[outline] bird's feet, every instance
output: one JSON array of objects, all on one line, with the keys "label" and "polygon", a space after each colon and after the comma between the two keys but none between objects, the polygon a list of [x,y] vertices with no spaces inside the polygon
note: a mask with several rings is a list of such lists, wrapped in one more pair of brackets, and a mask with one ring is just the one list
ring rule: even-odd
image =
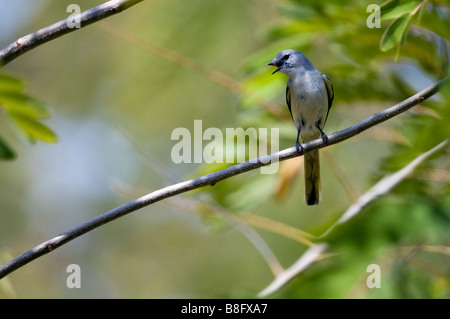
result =
[{"label": "bird's feet", "polygon": [[322,140],[326,143],[328,143],[328,136],[326,134],[322,132],[321,135]]},{"label": "bird's feet", "polygon": [[295,146],[297,151],[297,153],[301,153],[303,152],[303,148],[301,144],[300,145],[299,141],[297,141]]}]

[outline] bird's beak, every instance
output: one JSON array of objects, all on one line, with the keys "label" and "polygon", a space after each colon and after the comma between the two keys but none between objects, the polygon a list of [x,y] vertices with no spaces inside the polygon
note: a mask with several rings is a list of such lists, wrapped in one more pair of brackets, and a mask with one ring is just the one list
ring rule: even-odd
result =
[{"label": "bird's beak", "polygon": [[276,66],[277,68],[273,73],[272,71],[272,75],[279,71],[281,68],[282,64],[275,62],[274,63],[273,61],[268,63],[265,65],[270,66]]}]

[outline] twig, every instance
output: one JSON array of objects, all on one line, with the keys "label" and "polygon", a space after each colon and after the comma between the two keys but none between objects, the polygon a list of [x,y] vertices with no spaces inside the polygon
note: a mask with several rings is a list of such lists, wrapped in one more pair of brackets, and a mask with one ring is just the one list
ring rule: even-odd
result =
[{"label": "twig", "polygon": [[217,204],[210,204],[197,199],[195,200],[183,198],[181,199],[170,198],[166,202],[177,208],[195,213],[208,214],[215,214],[221,217],[249,240],[265,260],[275,277],[284,271],[284,270],[277,258],[268,245],[263,239],[251,226],[252,225],[243,221],[240,217],[232,213],[223,207]]},{"label": "twig", "polygon": [[359,190],[357,188],[344,170],[341,164],[329,154],[329,152],[324,151],[321,155],[327,163],[342,188],[347,194],[351,201],[355,201],[359,198],[360,194]]},{"label": "twig", "polygon": [[[350,207],[336,223],[329,227],[327,231],[318,238],[322,238],[328,234],[339,224],[346,222],[357,214],[369,203],[390,190],[395,186],[409,174],[424,160],[442,148],[447,144],[447,139],[430,150],[422,154],[416,158],[410,163],[399,171],[384,178],[358,199],[355,204],[351,205]],[[327,247],[327,243],[323,243],[319,244],[315,244],[308,249],[293,265],[277,276],[275,278],[269,286],[259,293],[258,297],[264,297],[275,292],[285,285],[289,281],[307,268],[315,261],[319,259]],[[417,247],[416,246],[404,260],[408,260],[409,256],[416,252]]]},{"label": "twig", "polygon": [[[98,21],[121,12],[138,3],[144,0],[112,0],[81,13],[80,14],[58,22],[18,39],[7,47],[0,51],[0,67],[5,65],[26,52],[54,39],[66,34],[72,32]],[[80,22],[80,27],[72,27],[72,19]]]},{"label": "twig", "polygon": [[[434,253],[438,253],[450,256],[450,246],[446,246],[430,245],[420,245],[419,248],[420,251],[430,252]],[[413,248],[410,246],[406,246],[405,247],[401,247],[402,249],[409,250]]]},{"label": "twig", "polygon": [[344,214],[319,237],[324,237],[328,234],[338,225],[344,223],[356,215],[366,206],[371,202],[380,196],[388,192],[400,182],[415,169],[415,167],[427,158],[442,148],[447,144],[448,140],[446,140],[416,158],[406,166],[400,170],[383,178],[360,197],[358,199],[354,204],[350,206]]},{"label": "twig", "polygon": [[317,139],[309,142],[302,145],[302,151],[297,152],[296,147],[287,149],[255,159],[229,167],[220,171],[214,172],[207,175],[165,187],[120,206],[100,215],[53,238],[20,255],[14,259],[0,267],[0,278],[4,277],[15,270],[44,255],[74,239],[94,229],[125,215],[159,201],[191,190],[210,185],[214,185],[223,180],[270,164],[276,162],[285,160],[302,155],[306,152],[338,143],[362,132],[373,126],[385,121],[407,110],[437,93],[440,87],[447,78],[433,84],[427,88],[405,100],[381,112],[375,114],[362,121],[343,130],[330,134],[326,143],[321,139]]},{"label": "twig", "polygon": [[[279,221],[274,220],[263,216],[241,211],[233,211],[227,210],[227,213],[232,214],[240,219],[240,221],[252,227],[267,231],[293,240],[303,245],[310,246],[314,245],[312,241],[316,236],[297,228]],[[213,204],[207,203],[198,199],[194,200],[170,198],[165,204],[171,205],[175,207],[183,209],[185,211],[205,216],[215,213],[219,213],[220,209],[224,209],[223,207],[217,204]],[[144,194],[150,191],[146,188],[140,188],[126,184],[119,180],[115,179],[112,186],[116,192],[129,197],[136,194]]]},{"label": "twig", "polygon": [[276,277],[284,271],[283,267],[273,252],[268,245],[264,240],[254,229],[244,222],[237,216],[229,212],[225,209],[218,206],[214,208],[214,213],[220,216],[249,240],[261,255],[264,259],[271,270],[274,276]]},{"label": "twig", "polygon": [[318,243],[320,244],[315,244],[307,249],[307,251],[291,266],[275,278],[271,284],[258,294],[258,297],[265,297],[273,293],[282,287],[294,277],[298,274],[304,270],[310,265],[317,260],[327,247],[327,244],[323,243]]},{"label": "twig", "polygon": [[242,96],[247,98],[256,103],[262,106],[271,113],[281,119],[290,120],[290,115],[277,104],[267,100],[256,94],[247,88],[239,81],[215,69],[209,67],[195,60],[181,54],[177,52],[150,42],[140,37],[133,33],[118,27],[108,22],[102,22],[97,25],[102,31],[110,35],[127,42],[150,53],[180,66],[186,69],[199,74],[208,79]]}]

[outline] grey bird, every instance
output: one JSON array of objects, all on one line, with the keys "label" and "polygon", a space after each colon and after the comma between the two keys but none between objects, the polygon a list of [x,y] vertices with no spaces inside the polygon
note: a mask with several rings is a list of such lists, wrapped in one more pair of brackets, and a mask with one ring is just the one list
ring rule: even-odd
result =
[{"label": "grey bird", "polygon": [[[296,146],[299,152],[302,148],[299,139],[301,134],[304,143],[321,137],[325,142],[328,140],[327,136],[323,131],[326,120],[334,98],[334,91],[329,77],[316,69],[307,57],[300,52],[292,49],[288,49],[277,54],[273,60],[266,65],[278,67],[273,73],[280,72],[288,76],[286,92],[286,102],[295,125],[297,129],[297,135]],[[314,150],[304,154],[305,188],[305,202],[309,205],[317,205],[321,199],[320,164],[318,150]]]}]

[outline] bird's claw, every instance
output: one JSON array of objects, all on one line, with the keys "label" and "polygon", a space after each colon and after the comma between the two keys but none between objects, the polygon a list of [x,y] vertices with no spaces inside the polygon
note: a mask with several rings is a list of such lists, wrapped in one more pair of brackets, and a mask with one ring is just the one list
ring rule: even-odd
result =
[{"label": "bird's claw", "polygon": [[301,144],[297,141],[295,146],[297,151],[297,153],[299,153],[303,152],[303,148]]}]

